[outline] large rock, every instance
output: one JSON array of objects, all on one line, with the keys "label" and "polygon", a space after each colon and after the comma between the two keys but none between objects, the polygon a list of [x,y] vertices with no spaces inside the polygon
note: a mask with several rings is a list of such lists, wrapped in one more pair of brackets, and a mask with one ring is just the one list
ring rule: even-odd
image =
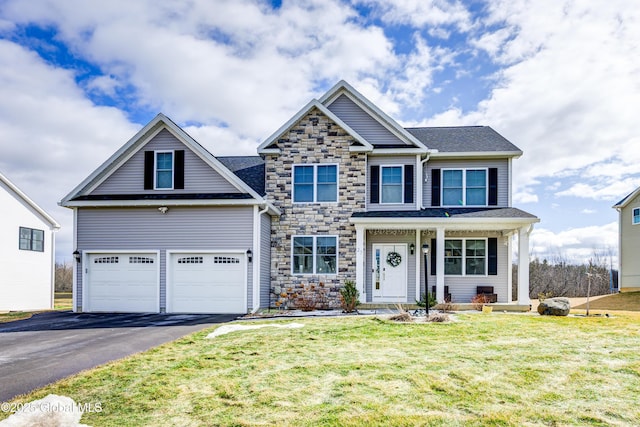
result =
[{"label": "large rock", "polygon": [[556,297],[558,298],[548,298],[540,302],[538,308],[538,313],[542,315],[565,316],[569,315],[570,309],[570,302],[568,298]]},{"label": "large rock", "polygon": [[[18,411],[3,421],[0,421],[0,426],[5,427],[58,427],[62,426],[67,427],[89,427],[79,423],[82,416],[82,411],[72,398],[50,394],[44,398],[20,406]],[[11,405],[6,402],[5,405]]]}]

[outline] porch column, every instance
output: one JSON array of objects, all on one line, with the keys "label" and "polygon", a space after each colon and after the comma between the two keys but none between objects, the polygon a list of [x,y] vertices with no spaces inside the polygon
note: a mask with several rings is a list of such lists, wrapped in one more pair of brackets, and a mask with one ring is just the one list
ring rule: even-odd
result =
[{"label": "porch column", "polygon": [[518,305],[530,305],[531,303],[529,296],[529,236],[533,228],[533,224],[519,228],[518,233]]},{"label": "porch column", "polygon": [[445,265],[444,261],[445,255],[445,230],[442,226],[436,229],[436,299],[438,303],[444,302],[445,297],[444,293],[445,283]]},{"label": "porch column", "polygon": [[356,225],[356,279],[355,277],[356,287],[360,295],[359,300],[363,303],[367,301],[365,282],[365,236],[366,230],[361,226]]},{"label": "porch column", "polygon": [[415,280],[416,286],[415,297],[416,301],[420,301],[421,291],[421,283],[423,275],[421,273],[421,268],[423,256],[422,252],[421,241],[421,230],[416,228],[415,233],[416,233],[415,238]]}]

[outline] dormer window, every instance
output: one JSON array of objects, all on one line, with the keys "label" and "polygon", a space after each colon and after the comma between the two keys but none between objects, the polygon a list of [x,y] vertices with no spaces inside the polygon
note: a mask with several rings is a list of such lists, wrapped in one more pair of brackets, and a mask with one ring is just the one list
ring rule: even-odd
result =
[{"label": "dormer window", "polygon": [[173,161],[174,153],[172,152],[155,152],[155,189],[173,189]]}]

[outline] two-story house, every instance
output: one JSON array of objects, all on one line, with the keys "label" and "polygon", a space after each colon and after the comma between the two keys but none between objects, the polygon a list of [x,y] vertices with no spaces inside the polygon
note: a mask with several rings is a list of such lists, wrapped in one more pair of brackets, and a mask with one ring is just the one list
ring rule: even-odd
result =
[{"label": "two-story house", "polygon": [[435,289],[438,301],[469,302],[481,287],[490,287],[498,302],[511,303],[512,236],[518,235],[519,273],[518,304],[528,306],[528,236],[537,218],[511,206],[512,160],[523,153],[489,127],[418,128],[405,129],[342,80],[318,100],[312,100],[257,148],[259,156],[215,158],[168,118],[160,114],[60,202],[74,211],[75,241],[79,262],[76,270],[74,310],[96,311],[243,312],[273,305],[284,294],[291,294],[306,284],[325,285],[331,306],[339,306],[338,290],[346,280],[354,280],[364,302],[414,302],[427,290]]}]

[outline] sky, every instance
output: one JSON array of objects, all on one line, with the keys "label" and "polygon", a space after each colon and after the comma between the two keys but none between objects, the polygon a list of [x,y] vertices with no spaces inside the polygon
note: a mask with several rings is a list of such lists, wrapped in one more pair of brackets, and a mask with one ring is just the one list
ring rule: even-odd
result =
[{"label": "sky", "polygon": [[531,235],[531,254],[540,259],[581,263],[596,255],[617,262],[617,215],[611,206],[640,185],[640,134],[636,129],[640,95],[640,8],[629,0],[349,0],[262,1],[258,0],[95,0],[0,0],[0,171],[63,225],[56,238],[56,258],[62,262],[72,260],[72,213],[56,204],[159,112],[163,112],[215,155],[255,155],[257,146],[311,100],[344,79],[403,126],[489,125],[525,152],[513,165],[513,205],[541,218]]}]

